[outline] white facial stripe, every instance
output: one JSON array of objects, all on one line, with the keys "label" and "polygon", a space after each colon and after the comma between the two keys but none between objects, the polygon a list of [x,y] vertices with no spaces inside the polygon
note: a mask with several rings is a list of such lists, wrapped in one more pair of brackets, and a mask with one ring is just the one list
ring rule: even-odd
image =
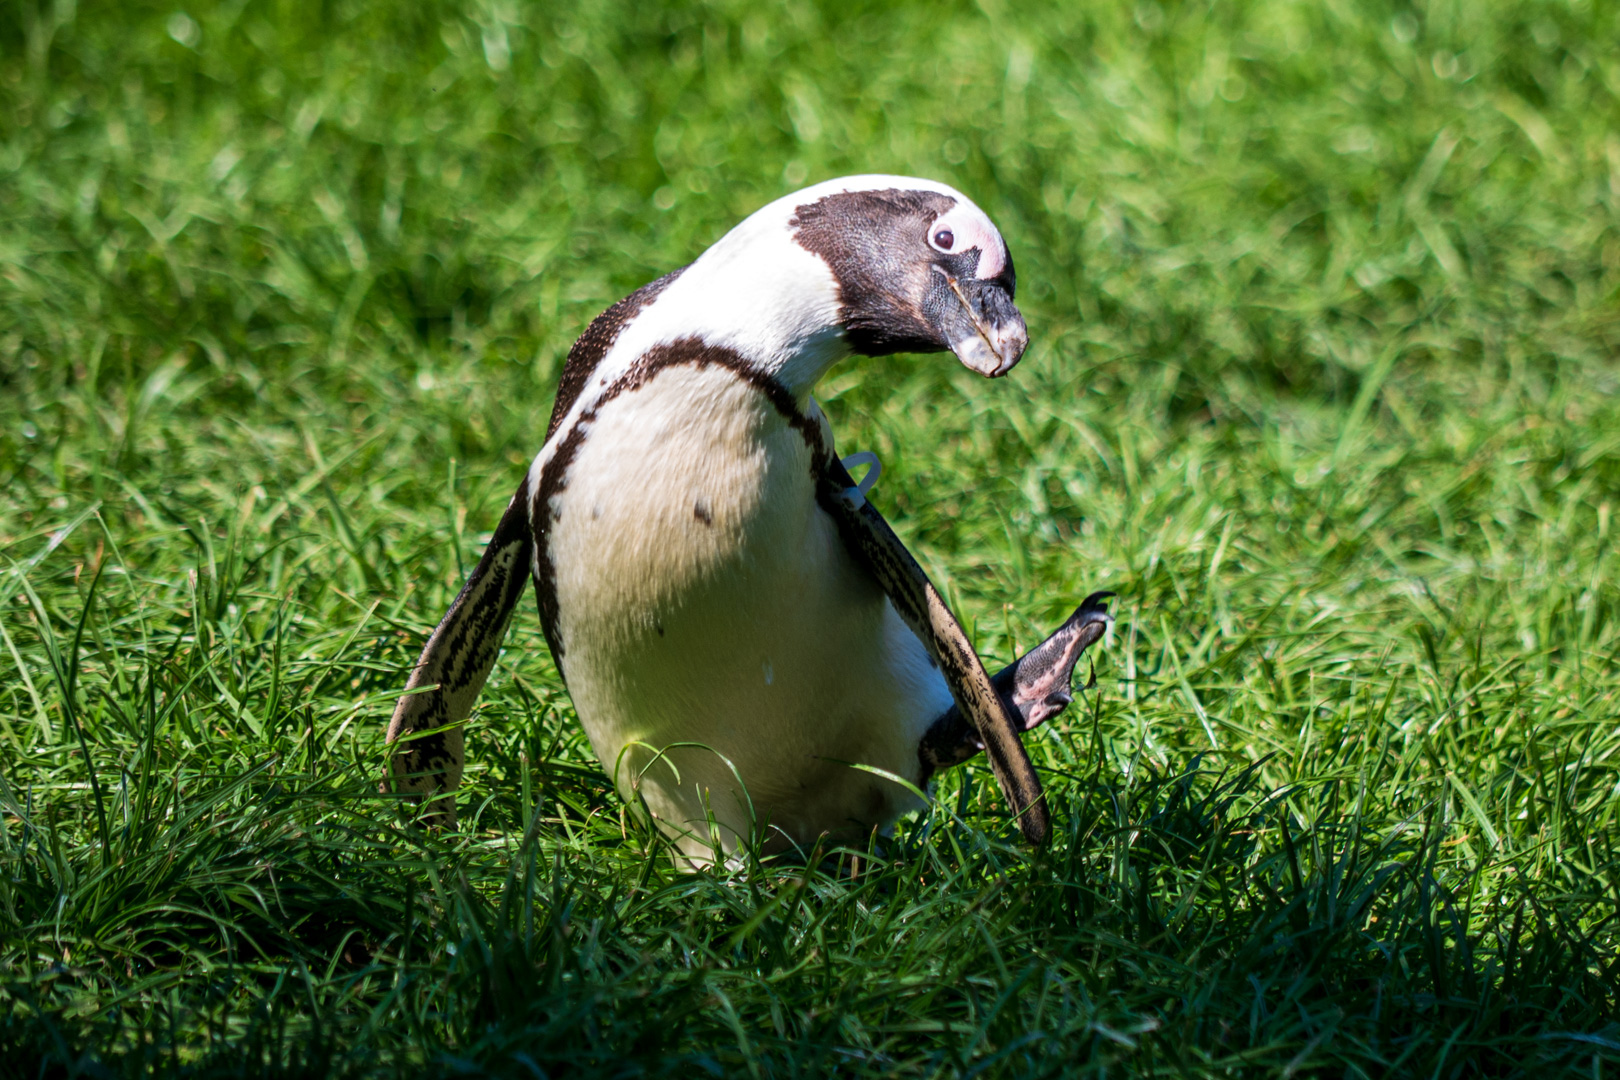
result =
[{"label": "white facial stripe", "polygon": [[1006,264],[1004,243],[998,231],[983,212],[973,204],[964,200],[936,220],[930,234],[937,237],[942,229],[948,229],[953,235],[953,243],[949,250],[956,253],[978,247],[980,254],[975,276],[980,279],[991,279],[1000,275]]}]

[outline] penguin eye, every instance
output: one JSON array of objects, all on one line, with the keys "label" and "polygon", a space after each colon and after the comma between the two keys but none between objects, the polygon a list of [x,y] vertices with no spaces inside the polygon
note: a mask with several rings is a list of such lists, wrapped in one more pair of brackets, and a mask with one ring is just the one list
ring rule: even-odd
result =
[{"label": "penguin eye", "polygon": [[954,233],[948,228],[941,228],[934,232],[931,240],[934,247],[943,252],[950,252],[955,242]]}]

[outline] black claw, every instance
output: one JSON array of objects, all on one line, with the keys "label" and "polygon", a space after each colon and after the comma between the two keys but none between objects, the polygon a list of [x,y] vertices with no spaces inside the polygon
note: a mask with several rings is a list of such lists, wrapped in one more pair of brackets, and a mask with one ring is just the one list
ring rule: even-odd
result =
[{"label": "black claw", "polygon": [[1108,614],[1106,601],[1118,595],[1111,591],[1098,591],[1087,596],[1083,601],[1071,619],[1091,613]]}]

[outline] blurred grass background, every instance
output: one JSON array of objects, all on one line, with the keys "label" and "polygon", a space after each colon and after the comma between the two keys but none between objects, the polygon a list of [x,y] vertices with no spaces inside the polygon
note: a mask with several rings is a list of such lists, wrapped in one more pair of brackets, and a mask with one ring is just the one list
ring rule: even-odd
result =
[{"label": "blurred grass background", "polygon": [[[1620,6],[1608,0],[1211,4],[356,3],[69,3],[0,8],[0,1055],[18,1075],[1000,1075],[1607,1076],[1620,1064],[1620,686],[1614,522],[1620,442]],[[809,181],[867,170],[953,182],[991,212],[1012,246],[1033,346],[1011,379],[988,384],[941,356],[850,362],[822,384],[844,450],[875,449],[887,465],[876,499],[952,598],[992,666],[1028,646],[1093,588],[1118,590],[1120,623],[1091,695],[1031,743],[1049,778],[1059,835],[1049,852],[1019,849],[983,768],[960,769],[859,879],[822,863],[679,875],[607,792],[525,604],[475,719],[461,833],[424,834],[374,791],[389,701],[541,440],[562,355],[590,318],[618,296],[692,258],[750,210]]]}]

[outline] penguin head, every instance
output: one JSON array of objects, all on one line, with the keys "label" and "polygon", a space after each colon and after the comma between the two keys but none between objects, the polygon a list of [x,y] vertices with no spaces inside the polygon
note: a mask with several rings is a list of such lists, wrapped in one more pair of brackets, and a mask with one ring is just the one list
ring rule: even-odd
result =
[{"label": "penguin head", "polygon": [[1015,273],[1007,246],[989,216],[958,191],[931,181],[897,176],[865,176],[825,182],[782,200],[793,207],[788,223],[796,244],[825,261],[837,286],[839,326],[851,351],[866,356],[950,350],[969,368],[990,378],[1004,375],[1017,363],[1027,344],[1026,324],[1014,303]]}]

